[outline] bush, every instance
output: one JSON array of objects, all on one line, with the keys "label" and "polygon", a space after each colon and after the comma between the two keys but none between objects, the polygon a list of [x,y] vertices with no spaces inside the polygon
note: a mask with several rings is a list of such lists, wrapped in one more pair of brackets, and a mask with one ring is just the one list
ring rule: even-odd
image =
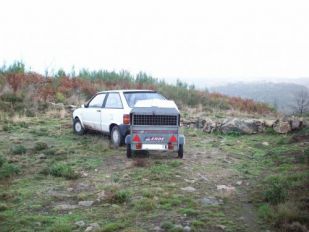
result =
[{"label": "bush", "polygon": [[78,176],[71,167],[66,164],[55,164],[51,166],[49,170],[49,174],[56,177],[63,177],[67,179],[74,179],[78,178]]},{"label": "bush", "polygon": [[28,151],[27,150],[23,145],[16,145],[12,147],[11,148],[11,153],[15,155],[19,155],[24,154]]},{"label": "bush", "polygon": [[285,201],[287,197],[287,184],[283,180],[278,177],[270,177],[267,182],[265,191],[264,192],[265,200],[270,203],[274,205],[276,205],[280,203]]},{"label": "bush", "polygon": [[267,221],[271,221],[273,217],[273,212],[274,214],[273,210],[269,204],[262,204],[258,209],[258,216],[262,219]]},{"label": "bush", "polygon": [[0,179],[1,179],[13,176],[14,174],[18,174],[20,171],[19,167],[12,164],[10,164],[6,162],[5,163],[4,162],[0,168]]},{"label": "bush", "polygon": [[105,225],[104,225],[101,231],[104,232],[111,232],[118,231],[123,228],[123,225],[119,223],[109,223]]}]

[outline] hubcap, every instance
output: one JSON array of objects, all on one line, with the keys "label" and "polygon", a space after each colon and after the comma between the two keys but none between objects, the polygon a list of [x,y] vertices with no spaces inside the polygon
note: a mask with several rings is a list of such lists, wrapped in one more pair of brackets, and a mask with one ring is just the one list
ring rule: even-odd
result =
[{"label": "hubcap", "polygon": [[117,143],[118,143],[119,138],[119,134],[117,130],[115,130],[112,135],[113,139],[114,142]]},{"label": "hubcap", "polygon": [[75,130],[78,132],[80,132],[82,128],[81,124],[79,123],[81,122],[77,122],[75,125]]}]

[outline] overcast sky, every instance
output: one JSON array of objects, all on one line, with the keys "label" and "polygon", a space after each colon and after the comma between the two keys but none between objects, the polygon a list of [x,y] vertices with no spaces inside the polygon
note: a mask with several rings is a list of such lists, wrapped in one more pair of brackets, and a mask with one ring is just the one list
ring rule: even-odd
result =
[{"label": "overcast sky", "polygon": [[37,0],[0,0],[0,62],[10,63],[14,60],[22,60],[35,71],[43,73],[46,68],[50,70],[60,68],[70,71],[72,67],[79,68],[118,70],[125,69],[134,73],[144,71],[156,77],[172,81],[177,78],[194,83],[198,86],[222,81],[255,80],[277,80],[281,78],[290,78],[309,77],[309,0],[303,0],[232,0],[191,1],[169,0],[112,0],[108,1],[98,0],[77,1]]}]

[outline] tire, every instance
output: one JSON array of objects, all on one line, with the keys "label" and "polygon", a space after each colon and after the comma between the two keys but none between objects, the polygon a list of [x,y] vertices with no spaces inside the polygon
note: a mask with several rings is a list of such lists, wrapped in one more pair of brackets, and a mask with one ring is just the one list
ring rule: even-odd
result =
[{"label": "tire", "polygon": [[115,148],[117,148],[123,144],[123,138],[120,132],[120,130],[118,126],[114,126],[112,129],[110,134],[112,146]]},{"label": "tire", "polygon": [[183,144],[181,144],[179,145],[178,154],[178,158],[182,159],[183,157],[184,148],[183,150]]},{"label": "tire", "polygon": [[127,146],[126,150],[126,154],[127,158],[132,158],[132,155],[131,144],[127,144],[126,146]]},{"label": "tire", "polygon": [[73,130],[75,134],[81,135],[85,134],[86,131],[82,125],[79,119],[77,118],[75,118],[73,122]]}]

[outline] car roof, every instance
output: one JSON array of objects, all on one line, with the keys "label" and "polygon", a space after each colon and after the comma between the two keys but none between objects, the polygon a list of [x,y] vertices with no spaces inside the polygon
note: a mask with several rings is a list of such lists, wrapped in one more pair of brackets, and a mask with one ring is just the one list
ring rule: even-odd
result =
[{"label": "car roof", "polygon": [[121,89],[119,90],[111,90],[101,91],[97,93],[102,93],[117,92],[157,92],[153,90],[141,89]]}]

